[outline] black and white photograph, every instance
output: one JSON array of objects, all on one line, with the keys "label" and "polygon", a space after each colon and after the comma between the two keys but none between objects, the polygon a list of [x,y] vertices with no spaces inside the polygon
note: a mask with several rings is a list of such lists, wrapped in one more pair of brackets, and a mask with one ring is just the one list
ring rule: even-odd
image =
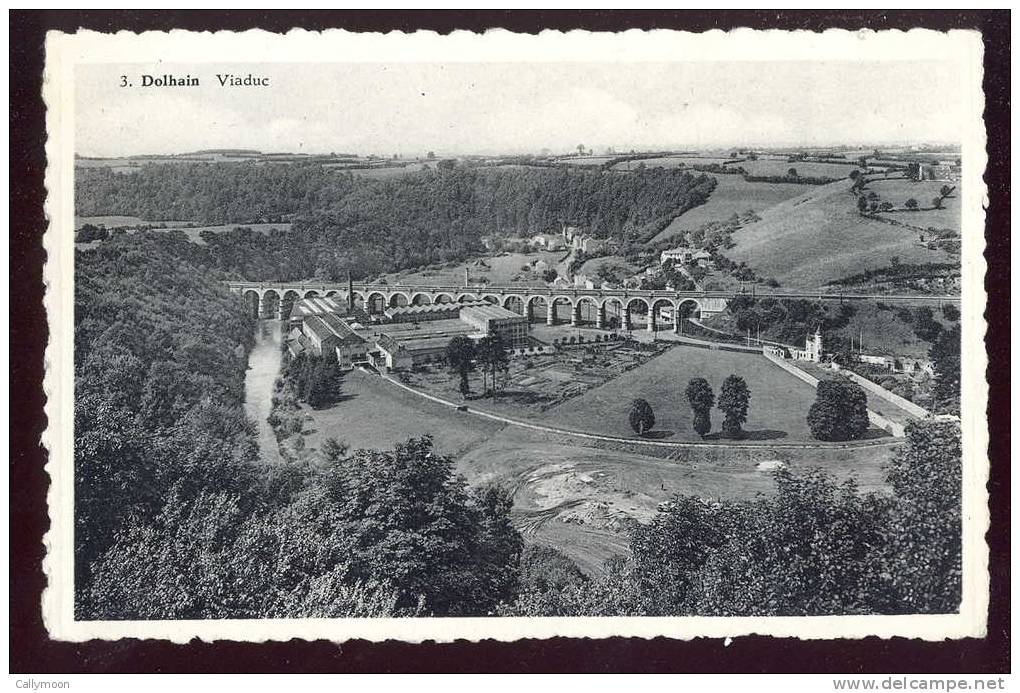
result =
[{"label": "black and white photograph", "polygon": [[758,633],[807,638],[909,637],[936,640],[984,635],[988,598],[984,214],[986,161],[980,34],[973,32],[742,32],[297,34],[245,33],[50,34],[47,45],[47,401],[50,489],[44,616],[54,638],[437,640],[568,636],[719,637]]}]

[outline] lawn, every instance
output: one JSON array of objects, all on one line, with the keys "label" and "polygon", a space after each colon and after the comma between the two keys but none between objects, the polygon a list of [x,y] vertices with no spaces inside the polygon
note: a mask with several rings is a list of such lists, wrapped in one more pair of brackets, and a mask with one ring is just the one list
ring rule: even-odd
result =
[{"label": "lawn", "polygon": [[930,250],[921,243],[913,230],[860,216],[856,208],[856,198],[849,190],[849,181],[840,181],[824,186],[813,186],[803,195],[780,203],[760,214],[761,220],[746,226],[732,235],[737,246],[724,252],[735,262],[744,261],[761,276],[776,278],[786,289],[817,289],[829,281],[860,273],[865,270],[889,266],[892,256],[898,256],[903,263],[952,262],[955,258],[942,250]]},{"label": "lawn", "polygon": [[[756,354],[747,354],[682,346],[676,346],[661,355],[605,384],[546,412],[544,422],[566,428],[599,432],[616,436],[635,436],[627,421],[631,400],[641,397],[647,400],[655,411],[656,423],[652,437],[668,441],[700,442],[701,438],[692,429],[692,414],[683,392],[690,378],[705,377],[717,395],[724,379],[732,373],[744,378],[752,394],[746,427],[751,440],[774,440],[778,442],[799,442],[812,440],[806,421],[806,414],[815,396],[814,389]],[[722,412],[712,410],[713,431],[717,433],[722,420]]]},{"label": "lawn", "polygon": [[458,412],[448,407],[430,402],[399,388],[377,376],[354,370],[345,376],[342,383],[342,401],[329,408],[316,411],[304,406],[303,411],[307,414],[306,425],[305,449],[319,449],[326,438],[336,438],[344,441],[352,448],[387,449],[409,437],[432,433],[438,452],[457,457],[480,442],[487,439],[502,428],[502,424]]},{"label": "lawn", "polygon": [[745,181],[742,176],[736,175],[720,174],[715,176],[717,184],[706,203],[692,209],[677,218],[652,240],[658,241],[674,237],[684,232],[697,229],[707,223],[723,221],[735,214],[741,214],[751,209],[760,214],[764,211],[783,201],[805,194],[805,186],[799,184],[753,183]]}]

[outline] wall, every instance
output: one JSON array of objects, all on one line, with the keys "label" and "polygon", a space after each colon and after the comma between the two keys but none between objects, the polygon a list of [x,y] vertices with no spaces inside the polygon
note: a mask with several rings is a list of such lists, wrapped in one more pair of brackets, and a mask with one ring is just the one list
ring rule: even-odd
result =
[{"label": "wall", "polygon": [[841,373],[860,385],[868,391],[895,405],[916,417],[923,418],[930,416],[930,412],[916,404],[886,389],[864,377],[851,371],[845,369],[840,371]]},{"label": "wall", "polygon": [[[797,367],[785,359],[763,352],[763,356],[768,360],[801,380],[816,388],[820,380]],[[869,409],[868,411],[869,421],[872,425],[887,431],[897,437],[903,437],[905,433],[903,425],[892,421],[881,415]]]}]

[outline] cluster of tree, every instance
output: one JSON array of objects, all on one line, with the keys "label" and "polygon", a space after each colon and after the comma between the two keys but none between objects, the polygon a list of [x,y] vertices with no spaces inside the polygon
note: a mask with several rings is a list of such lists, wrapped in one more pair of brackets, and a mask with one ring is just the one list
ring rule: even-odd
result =
[{"label": "cluster of tree", "polygon": [[[750,392],[745,380],[739,376],[732,374],[724,380],[718,401],[718,407],[724,414],[722,434],[727,437],[736,439],[743,436],[743,424],[746,422],[750,399]],[[711,421],[710,416],[712,407],[716,402],[714,392],[706,379],[698,377],[691,380],[685,390],[685,394],[692,409],[694,416],[692,424],[695,431],[703,437],[711,431]]]},{"label": "cluster of tree", "polygon": [[[857,205],[859,213],[863,215],[885,212],[896,211],[895,205],[887,200],[881,200],[880,196],[873,189],[865,194],[866,186],[869,181],[862,177],[855,176],[852,190],[858,194]],[[905,201],[902,208],[908,211],[920,211],[924,209],[943,209],[944,201],[955,191],[955,186],[944,185],[940,187],[939,195],[933,198],[929,208],[922,208],[918,200],[912,197]]]},{"label": "cluster of tree", "polygon": [[[736,439],[743,436],[743,426],[747,419],[750,397],[750,392],[745,380],[739,376],[732,374],[724,380],[718,401],[718,408],[725,414],[721,433],[727,437]],[[693,428],[702,438],[711,431],[711,409],[716,403],[715,395],[709,383],[703,378],[698,377],[690,380],[685,390],[685,395],[694,413]],[[643,435],[653,428],[655,424],[654,412],[651,406],[645,399],[637,398],[632,401],[628,416],[629,425],[636,434]]]},{"label": "cluster of tree", "polygon": [[465,166],[418,171],[381,180],[359,177],[317,165],[296,163],[291,165],[209,164],[148,165],[131,174],[117,174],[106,168],[83,169],[76,178],[76,202],[79,214],[129,214],[149,219],[184,219],[213,224],[293,220],[291,229],[260,233],[248,229],[204,234],[206,263],[249,279],[283,280],[314,277],[337,280],[350,268],[356,278],[411,267],[463,259],[483,252],[481,237],[496,231],[522,234],[558,228],[564,219],[585,227],[594,237],[646,239],[663,224],[704,201],[714,186],[714,179],[674,170],[651,171],[640,174],[616,171]]},{"label": "cluster of tree", "polygon": [[848,303],[834,304],[804,299],[777,299],[770,297],[759,299],[747,294],[740,294],[727,303],[727,312],[734,317],[733,323],[739,333],[761,334],[763,338],[791,344],[802,344],[805,336],[820,327],[824,330],[835,330],[846,326],[857,310]]},{"label": "cluster of tree", "polygon": [[776,494],[747,501],[708,502],[697,498],[677,496],[647,524],[635,526],[631,534],[631,558],[610,560],[599,575],[589,578],[573,568],[568,558],[549,549],[526,550],[522,562],[518,599],[501,607],[500,614],[530,616],[601,616],[624,615],[669,616],[793,616],[839,614],[936,614],[957,612],[961,597],[961,452],[959,425],[951,421],[926,421],[909,425],[906,444],[897,452],[886,476],[891,493],[861,493],[853,480],[840,483],[818,470],[795,475],[786,469],[775,473]]},{"label": "cluster of tree", "polygon": [[305,402],[314,409],[320,409],[335,403],[341,395],[341,383],[342,373],[335,352],[326,351],[321,357],[307,351],[288,361],[282,376],[293,383],[298,399]]},{"label": "cluster of tree", "polygon": [[816,399],[808,411],[807,420],[811,432],[814,438],[825,441],[844,441],[862,438],[869,428],[869,422],[866,393],[860,385],[850,380],[821,380],[817,385]]},{"label": "cluster of tree", "polygon": [[483,390],[488,391],[486,377],[491,379],[493,395],[499,390],[498,375],[506,372],[509,366],[509,354],[506,346],[498,335],[488,336],[476,341],[462,335],[452,337],[446,349],[446,359],[449,366],[460,377],[459,388],[462,395],[466,397],[470,390],[469,373],[479,367],[483,375]]},{"label": "cluster of tree", "polygon": [[95,241],[100,241],[108,239],[110,234],[106,227],[102,225],[85,224],[75,232],[75,243],[89,243]]},{"label": "cluster of tree", "polygon": [[960,272],[960,263],[904,263],[893,257],[889,266],[875,269],[865,269],[864,272],[828,282],[831,286],[849,286],[865,284],[873,282],[890,282],[894,284],[903,283],[911,279],[937,277],[945,277],[958,276]]},{"label": "cluster of tree", "polygon": [[[350,451],[340,442],[326,441],[316,458],[304,464],[268,465],[260,463],[253,427],[242,409],[244,376],[255,325],[241,298],[227,291],[211,272],[183,259],[194,245],[162,235],[117,238],[77,257],[75,296],[75,614],[82,619],[142,619],[461,615],[486,615],[515,596],[521,538],[510,522],[510,493],[497,487],[471,489],[455,474],[452,460],[437,453],[428,437],[411,440],[388,451]],[[291,366],[311,391],[317,366]]]}]

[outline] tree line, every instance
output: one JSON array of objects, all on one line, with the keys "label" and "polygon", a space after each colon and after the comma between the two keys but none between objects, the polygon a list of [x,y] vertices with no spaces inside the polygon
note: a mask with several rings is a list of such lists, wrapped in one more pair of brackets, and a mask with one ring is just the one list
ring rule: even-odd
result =
[{"label": "tree line", "polygon": [[704,202],[714,186],[712,177],[673,170],[633,172],[591,170],[488,167],[460,164],[377,180],[325,168],[318,164],[296,164],[273,166],[249,164],[151,164],[125,175],[106,168],[82,169],[76,176],[76,210],[80,215],[123,214],[150,220],[185,220],[210,224],[244,224],[291,221],[291,229],[262,233],[246,229],[202,234],[208,264],[250,280],[341,279],[349,268],[359,278],[410,267],[465,259],[485,252],[480,238],[493,233],[527,234],[559,229],[564,222],[582,226],[594,237],[645,240],[684,211]]}]

